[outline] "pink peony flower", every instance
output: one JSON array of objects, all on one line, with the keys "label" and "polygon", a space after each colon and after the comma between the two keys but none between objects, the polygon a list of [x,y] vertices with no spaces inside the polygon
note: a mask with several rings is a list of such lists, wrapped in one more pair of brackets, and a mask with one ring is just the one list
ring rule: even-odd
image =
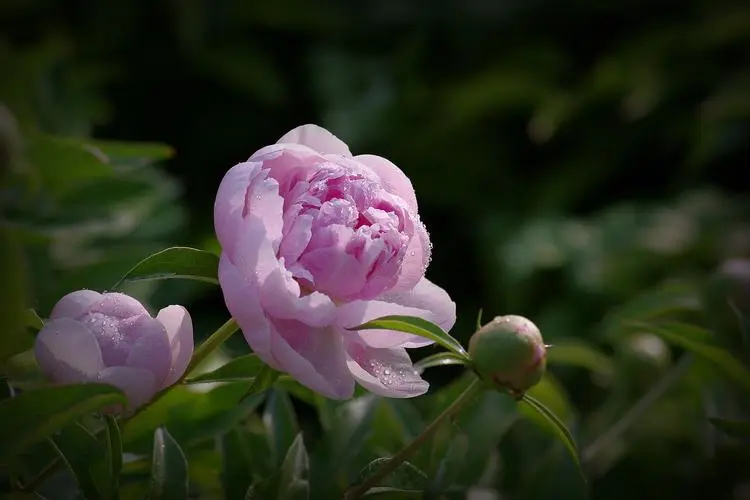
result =
[{"label": "pink peony flower", "polygon": [[44,375],[54,383],[72,383],[95,382],[110,384],[120,388],[127,396],[132,410],[147,402],[159,390],[175,383],[183,374],[193,353],[193,329],[190,315],[183,306],[174,305],[163,308],[154,319],[138,300],[120,293],[99,293],[89,290],[80,290],[66,295],[55,305],[48,320],[37,336],[35,346],[35,356]]},{"label": "pink peony flower", "polygon": [[386,159],[371,155],[352,156],[347,146],[327,130],[307,124],[284,135],[276,144],[259,149],[250,159],[231,168],[223,179],[216,198],[214,216],[216,233],[222,249],[218,276],[228,309],[239,324],[251,349],[271,367],[289,374],[308,387],[331,398],[346,399],[353,395],[355,380],[374,393],[390,397],[413,397],[427,392],[428,384],[415,372],[405,349],[433,343],[418,336],[387,330],[353,332],[345,329],[382,316],[396,314],[424,317],[448,331],[455,323],[455,305],[445,291],[423,277],[432,251],[428,234],[419,219],[417,201],[410,181],[400,169]]}]

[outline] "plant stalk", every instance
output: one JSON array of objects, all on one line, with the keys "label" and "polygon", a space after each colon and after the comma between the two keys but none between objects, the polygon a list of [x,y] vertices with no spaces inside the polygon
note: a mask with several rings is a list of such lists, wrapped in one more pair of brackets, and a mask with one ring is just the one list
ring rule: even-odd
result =
[{"label": "plant stalk", "polygon": [[674,366],[615,423],[586,447],[581,455],[582,461],[589,464],[598,453],[607,448],[625,431],[631,426],[675,383],[685,374],[692,364],[693,360],[692,354],[685,354]]},{"label": "plant stalk", "polygon": [[475,378],[472,382],[450,406],[449,406],[412,441],[394,456],[390,459],[374,474],[368,477],[362,482],[349,489],[344,495],[344,500],[355,500],[360,498],[371,488],[375,486],[385,477],[392,472],[418,450],[420,446],[430,439],[443,422],[456,413],[467,403],[477,395],[483,383],[480,379]]}]

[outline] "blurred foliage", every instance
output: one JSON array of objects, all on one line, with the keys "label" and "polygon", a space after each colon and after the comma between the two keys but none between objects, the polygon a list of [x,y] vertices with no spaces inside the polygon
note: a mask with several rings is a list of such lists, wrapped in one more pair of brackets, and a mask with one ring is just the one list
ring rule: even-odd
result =
[{"label": "blurred foliage", "polygon": [[[637,2],[440,0],[428,3],[388,0],[309,2],[298,0],[144,2],[120,0],[6,0],[0,3],[0,218],[3,356],[26,350],[33,339],[21,306],[34,307],[44,318],[60,295],[79,288],[107,289],[142,258],[175,243],[216,251],[211,218],[215,188],[228,168],[301,123],[316,122],[334,131],[356,152],[380,154],[400,165],[412,180],[435,248],[428,276],[450,292],[460,309],[454,334],[465,343],[481,306],[486,317],[512,313],[532,317],[552,345],[549,377],[532,392],[566,421],[578,441],[593,498],[749,498],[750,450],[742,439],[750,406],[741,392],[750,354],[750,230],[746,166],[750,145],[750,7],[739,1]],[[346,403],[324,401],[281,378],[272,393],[236,404],[247,383],[182,386],[123,428],[123,498],[142,498],[149,490],[153,436],[180,445],[189,463],[190,492],[205,498],[242,496],[252,484],[257,492],[278,492],[278,482],[260,483],[289,458],[284,477],[331,498],[373,460],[396,451],[455,397],[466,382],[456,367],[427,370],[432,394],[412,401],[384,401],[366,395]],[[472,488],[494,498],[579,498],[580,484],[566,453],[501,394],[486,394],[413,461],[431,491]],[[127,290],[157,308],[176,301],[189,305],[201,337],[227,319],[219,291],[209,284],[176,281],[128,283]],[[10,474],[26,482],[56,456],[55,447],[45,440],[26,454]],[[39,383],[27,351],[2,367],[17,389]],[[75,490],[73,477],[63,469],[42,483],[42,495]],[[237,337],[207,370],[248,351]],[[278,419],[287,423],[283,436],[270,436]],[[99,421],[86,423],[92,433],[102,429]]]}]

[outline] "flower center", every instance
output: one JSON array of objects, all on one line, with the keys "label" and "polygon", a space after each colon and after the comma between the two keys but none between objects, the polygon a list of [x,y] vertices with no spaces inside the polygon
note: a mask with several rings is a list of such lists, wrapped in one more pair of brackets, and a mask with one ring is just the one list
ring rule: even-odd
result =
[{"label": "flower center", "polygon": [[287,268],[302,287],[317,290],[339,300],[372,299],[393,286],[397,280],[407,247],[414,230],[414,224],[403,200],[386,192],[372,174],[366,171],[325,162],[305,177],[298,178],[289,184],[285,194],[283,236],[278,253],[278,258],[283,258]]}]

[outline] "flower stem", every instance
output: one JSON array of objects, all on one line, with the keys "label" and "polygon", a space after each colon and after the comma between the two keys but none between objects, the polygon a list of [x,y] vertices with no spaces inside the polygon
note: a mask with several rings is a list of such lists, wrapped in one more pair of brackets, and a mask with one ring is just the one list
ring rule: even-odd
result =
[{"label": "flower stem", "polygon": [[693,358],[692,354],[686,354],[644,395],[613,425],[585,448],[581,456],[582,460],[585,464],[590,463],[603,450],[609,447],[632,425],[639,420],[642,415],[670,388],[686,373],[693,363]]},{"label": "flower stem", "polygon": [[345,493],[344,500],[355,500],[360,498],[371,488],[377,485],[382,479],[395,470],[414,453],[428,440],[433,436],[443,422],[456,413],[477,394],[484,383],[476,377],[471,383],[459,396],[454,402],[449,406],[432,422],[411,442],[383,465],[376,473],[368,477],[362,482],[354,486]]},{"label": "flower stem", "polygon": [[178,383],[183,381],[191,371],[193,371],[203,360],[222,344],[235,332],[240,328],[234,318],[230,318],[221,326],[195,350],[188,366]]}]

